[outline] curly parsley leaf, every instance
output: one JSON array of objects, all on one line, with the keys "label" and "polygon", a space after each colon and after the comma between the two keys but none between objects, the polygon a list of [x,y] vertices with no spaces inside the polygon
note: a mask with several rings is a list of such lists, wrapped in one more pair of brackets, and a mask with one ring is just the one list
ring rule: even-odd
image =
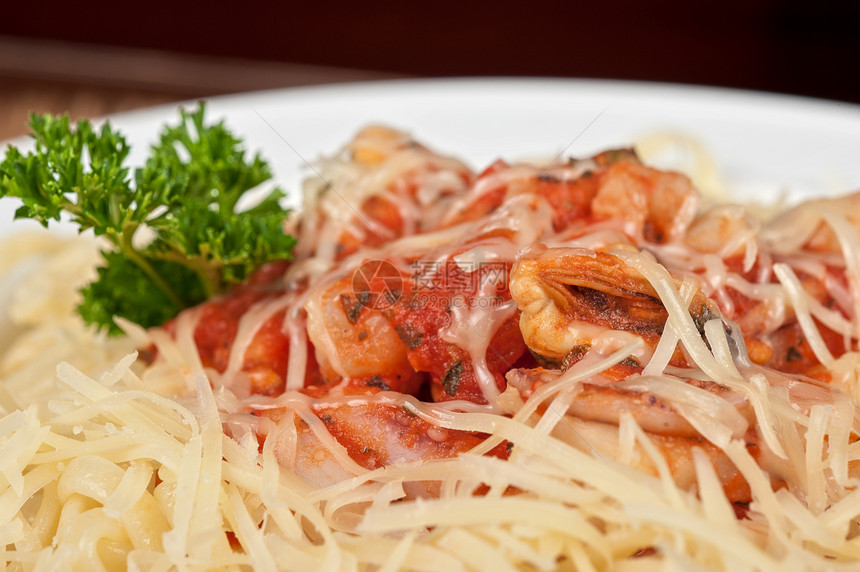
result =
[{"label": "curly parsley leaf", "polygon": [[271,178],[270,168],[259,155],[247,158],[241,142],[223,123],[206,124],[204,103],[193,111],[180,110],[180,124],[165,128],[144,165],[132,172],[126,164],[130,149],[126,139],[108,123],[97,130],[85,119],[72,125],[67,116],[32,115],[30,124],[36,148],[25,155],[10,146],[0,166],[0,196],[18,197],[23,203],[14,216],[33,219],[46,226],[64,213],[84,231],[89,229],[111,242],[112,248],[103,252],[104,263],[95,281],[84,287],[79,313],[89,323],[120,333],[112,318],[118,315],[146,327],[162,324],[182,310],[240,283],[266,262],[289,258],[296,240],[282,231],[287,212],[278,204],[284,193],[276,188],[264,195],[254,207],[241,211],[236,208],[245,193]]},{"label": "curly parsley leaf", "polygon": [[[87,323],[107,326],[114,333],[113,316],[121,316],[135,323],[154,325],[163,324],[176,315],[176,306],[168,295],[161,289],[154,288],[149,276],[141,267],[118,251],[102,251],[104,264],[99,267],[96,280],[81,289],[83,300],[77,310]],[[205,295],[193,270],[176,263],[160,260],[152,260],[152,267],[162,275],[172,275],[182,280],[190,288],[183,292],[184,300],[204,300]]]}]

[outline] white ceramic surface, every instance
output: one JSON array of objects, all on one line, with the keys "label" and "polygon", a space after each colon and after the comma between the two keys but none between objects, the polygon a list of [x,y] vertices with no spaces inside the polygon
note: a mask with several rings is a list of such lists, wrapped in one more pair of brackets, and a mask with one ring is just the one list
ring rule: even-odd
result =
[{"label": "white ceramic surface", "polygon": [[[809,194],[829,194],[860,189],[860,106],[786,96],[699,87],[609,81],[498,79],[413,80],[278,90],[210,99],[210,118],[223,118],[273,165],[277,181],[290,192],[295,205],[301,178],[312,173],[306,164],[335,151],[367,123],[383,123],[406,130],[435,149],[462,157],[478,169],[499,157],[510,159],[587,155],[606,148],[630,145],[657,132],[694,138],[710,154],[735,199],[769,201],[785,193],[790,199]],[[135,148],[131,161],[140,161],[164,122],[176,120],[175,106],[163,106],[112,116],[112,123],[124,131]],[[0,199],[0,235],[18,227],[13,221],[14,201]]]}]

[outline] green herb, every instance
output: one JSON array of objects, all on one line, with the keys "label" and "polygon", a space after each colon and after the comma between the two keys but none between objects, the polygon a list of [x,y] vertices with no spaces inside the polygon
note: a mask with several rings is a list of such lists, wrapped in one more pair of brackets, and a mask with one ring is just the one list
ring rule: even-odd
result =
[{"label": "green herb", "polygon": [[416,325],[410,322],[405,322],[394,327],[395,331],[400,339],[408,349],[413,350],[418,348],[422,345],[424,332]]},{"label": "green herb", "polygon": [[383,391],[390,391],[390,386],[378,375],[373,376],[373,377],[366,381],[366,385],[370,387],[376,387]]},{"label": "green herb", "polygon": [[361,316],[361,312],[365,306],[360,302],[359,302],[355,296],[347,295],[341,295],[340,298],[342,307],[346,316],[351,325],[356,325]]},{"label": "green herb", "polygon": [[443,388],[446,394],[453,397],[456,393],[460,383],[463,370],[463,366],[462,361],[457,361],[448,369],[441,380]]},{"label": "green herb", "polygon": [[247,159],[241,143],[222,123],[206,124],[204,103],[194,111],[182,110],[179,125],[165,128],[142,168],[131,171],[126,164],[130,149],[124,137],[107,123],[99,129],[83,119],[72,125],[67,116],[31,115],[30,124],[36,148],[25,155],[10,145],[0,166],[0,196],[19,197],[23,203],[14,217],[33,219],[46,226],[64,213],[84,231],[90,230],[109,241],[112,247],[102,252],[104,263],[95,282],[85,286],[79,312],[87,322],[119,334],[112,317],[120,316],[146,327],[162,324],[182,310],[240,283],[263,264],[289,257],[296,240],[282,231],[286,211],[278,204],[284,193],[274,188],[252,207],[238,212],[236,203],[248,191],[272,177],[267,164],[259,155]]}]

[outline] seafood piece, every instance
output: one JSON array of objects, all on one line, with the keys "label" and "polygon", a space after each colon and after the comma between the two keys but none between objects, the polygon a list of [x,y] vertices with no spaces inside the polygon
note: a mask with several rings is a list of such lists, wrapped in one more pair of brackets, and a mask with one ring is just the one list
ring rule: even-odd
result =
[{"label": "seafood piece", "polygon": [[311,293],[307,303],[309,336],[315,347],[323,376],[332,384],[347,378],[358,383],[373,383],[380,387],[439,400],[460,399],[476,403],[487,403],[487,393],[494,394],[504,389],[504,372],[526,352],[517,324],[516,309],[507,290],[508,262],[497,260],[492,263],[470,265],[446,258],[423,267],[420,260],[413,263],[413,274],[409,275],[387,260],[364,261],[353,273]]},{"label": "seafood piece", "polygon": [[635,239],[659,244],[678,240],[683,237],[689,225],[694,219],[699,203],[699,197],[686,176],[676,173],[656,170],[645,166],[637,161],[620,160],[613,163],[602,176],[600,186],[592,203],[593,217],[599,220],[623,221],[626,234]]},{"label": "seafood piece", "polygon": [[[837,198],[808,200],[778,215],[763,226],[759,236],[762,242],[776,253],[788,255],[803,251],[821,253],[841,253],[844,246],[842,242],[845,230],[852,229],[856,233],[860,231],[860,191]],[[840,225],[840,218],[847,226]]]},{"label": "seafood piece", "polygon": [[481,174],[468,194],[455,203],[445,220],[446,226],[477,220],[495,211],[513,199],[521,200],[526,194],[543,198],[551,206],[551,221],[554,229],[559,230],[577,221],[589,219],[591,211],[591,203],[598,189],[600,177],[588,170],[592,164],[575,168],[568,166],[559,166],[540,168],[527,165],[510,165],[499,160]]},{"label": "seafood piece", "polygon": [[[700,438],[700,433],[687,418],[672,407],[669,400],[643,389],[643,384],[636,381],[642,370],[625,364],[618,364],[578,384],[566,414],[585,420],[618,425],[623,415],[629,414],[643,430],[653,434],[689,438]],[[692,400],[698,398],[719,406],[714,408],[732,419],[735,432],[741,436],[754,420],[753,413],[745,399],[724,386],[708,381],[686,379],[682,382],[687,384],[686,397]],[[564,370],[553,370],[539,367],[534,369],[518,368],[510,370],[506,377],[508,384],[517,389],[523,398],[527,399],[542,387],[557,380],[564,375]],[[678,388],[679,380],[673,379],[669,383]],[[727,411],[728,407],[735,411]]]},{"label": "seafood piece", "polygon": [[[837,358],[849,348],[848,340],[854,336],[846,318],[853,313],[846,295],[850,288],[847,269],[832,255],[838,252],[834,233],[814,215],[816,208],[826,209],[835,206],[824,201],[813,201],[792,216],[786,215],[762,227],[741,206],[725,205],[706,210],[694,220],[683,242],[694,250],[686,253],[686,259],[666,259],[665,264],[699,275],[704,292],[716,301],[724,316],[736,323],[741,330],[752,362],[786,372],[816,375],[821,369],[823,353],[812,349],[809,332],[802,328],[786,285],[777,275],[775,263],[787,265],[785,275],[794,276],[794,297],[800,296],[814,311],[808,320],[828,352]],[[841,216],[830,212],[838,227]],[[837,203],[850,211],[851,202]],[[783,226],[787,224],[793,225],[788,233]],[[785,247],[792,243],[790,256]]]},{"label": "seafood piece", "polygon": [[[400,275],[394,265],[383,261],[373,261],[359,267],[354,274],[343,277],[327,288],[318,288],[308,299],[308,319],[307,328],[309,339],[314,345],[323,375],[329,382],[336,383],[345,378],[374,380],[379,386],[410,394],[417,392],[424,377],[411,367],[407,354],[408,348],[385,314],[400,299],[401,293],[390,288],[390,283],[395,281],[395,289],[407,278]],[[365,269],[373,275],[365,277],[357,273]],[[379,268],[390,270],[389,275],[379,275]]]},{"label": "seafood piece", "polygon": [[430,379],[429,392],[434,401],[463,400],[475,403],[486,403],[505,388],[504,373],[527,351],[519,330],[517,312],[507,287],[509,264],[506,260],[475,261],[463,260],[459,262],[453,256],[445,258],[412,278],[407,284],[402,297],[389,314],[392,326],[406,347],[409,362],[414,370],[426,373]]},{"label": "seafood piece", "polygon": [[[304,392],[313,396],[312,400],[303,395],[284,395],[281,400],[288,408],[259,409],[255,414],[273,421],[280,426],[274,431],[261,424],[263,438],[278,438],[275,453],[281,464],[293,470],[314,487],[327,486],[351,477],[365,470],[372,470],[392,464],[450,458],[473,448],[483,441],[485,436],[464,431],[446,429],[420,419],[403,406],[402,395],[367,386],[341,385],[337,386],[311,388]],[[424,483],[408,492],[415,496],[437,495],[437,484]],[[501,446],[489,453],[496,456],[507,455],[506,446]],[[299,412],[285,421],[286,411]]]},{"label": "seafood piece", "polygon": [[[538,247],[520,257],[512,270],[510,283],[511,293],[521,311],[520,326],[525,342],[534,353],[558,365],[574,348],[602,346],[601,352],[608,354],[622,346],[632,336],[642,337],[650,347],[654,347],[662,334],[668,314],[652,285],[643,277],[612,254],[584,249]],[[698,325],[719,315],[716,304],[697,291],[688,307]]]},{"label": "seafood piece", "polygon": [[756,236],[760,228],[760,223],[753,218],[745,208],[739,205],[720,205],[711,208],[696,216],[689,226],[683,238],[683,242],[699,252],[716,254],[723,259],[745,255],[748,248],[756,245]]},{"label": "seafood piece", "polygon": [[[615,366],[576,385],[563,412],[544,402],[535,409],[541,415],[551,406],[555,415],[564,414],[565,422],[557,424],[552,432],[559,438],[579,448],[603,456],[620,460],[649,474],[657,474],[656,466],[640,443],[625,453],[622,446],[621,427],[626,418],[632,420],[639,426],[668,466],[673,479],[680,488],[691,489],[696,485],[693,454],[694,448],[704,452],[716,471],[728,499],[733,502],[747,502],[751,499],[749,486],[725,453],[716,445],[705,440],[691,419],[698,423],[697,415],[717,415],[726,422],[737,438],[744,439],[749,450],[758,456],[758,438],[753,430],[755,418],[752,409],[744,398],[715,383],[690,379],[650,380],[653,386],[683,396],[682,400],[665,398],[645,390],[636,373],[624,372],[623,382],[616,380],[612,370]],[[508,384],[517,390],[525,401],[544,386],[557,381],[565,374],[561,370],[531,369],[513,369],[507,375]],[[690,405],[703,408],[701,412],[682,414],[676,407],[685,400]]]},{"label": "seafood piece", "polygon": [[698,196],[688,179],[680,174],[655,170],[642,165],[632,150],[620,149],[604,152],[589,159],[573,161],[567,165],[554,165],[540,168],[527,165],[512,165],[499,161],[481,173],[471,190],[456,203],[445,219],[446,226],[476,220],[498,209],[512,199],[528,195],[541,196],[552,208],[552,227],[558,232],[577,225],[605,222],[616,226],[634,240],[662,243],[680,240],[697,212]]},{"label": "seafood piece", "polygon": [[417,143],[406,133],[379,126],[370,126],[361,131],[338,157],[324,162],[318,170],[320,176],[305,183],[302,216],[293,218],[287,230],[299,239],[294,255],[298,258],[318,257],[329,262],[341,260],[363,247],[379,246],[398,238],[437,228],[447,204],[453,196],[463,193],[473,181],[474,175],[465,164],[455,159],[437,154]]},{"label": "seafood piece", "polygon": [[[750,486],[728,456],[716,446],[698,437],[675,436],[647,433],[647,437],[658,453],[667,464],[673,480],[678,487],[687,490],[695,490],[697,483],[694,465],[694,451],[698,450],[704,453],[715,470],[727,499],[733,503],[748,503],[751,499]],[[559,437],[574,445],[592,451],[601,456],[623,461],[630,466],[655,477],[659,473],[656,464],[641,444],[637,444],[632,451],[626,454],[620,449],[620,429],[618,425],[585,420],[574,416],[566,417],[567,424],[560,426]],[[748,448],[755,457],[758,453],[758,448],[751,442]]]}]

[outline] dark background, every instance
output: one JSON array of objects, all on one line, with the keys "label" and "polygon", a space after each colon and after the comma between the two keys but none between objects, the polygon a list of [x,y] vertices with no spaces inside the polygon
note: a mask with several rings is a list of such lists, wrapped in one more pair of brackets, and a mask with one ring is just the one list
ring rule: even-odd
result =
[{"label": "dark background", "polygon": [[[197,4],[159,0],[133,4],[108,1],[38,3],[19,0],[3,9],[0,29],[0,97],[26,86],[33,94],[54,90],[65,94],[97,87],[101,93],[143,96],[146,103],[271,87],[403,76],[543,76],[628,79],[715,85],[812,96],[860,103],[860,2],[843,0],[816,2],[755,0],[702,3],[667,0],[576,3],[541,0],[487,4],[440,1],[419,3],[393,2],[215,2]],[[103,62],[98,54],[114,54]]]}]

